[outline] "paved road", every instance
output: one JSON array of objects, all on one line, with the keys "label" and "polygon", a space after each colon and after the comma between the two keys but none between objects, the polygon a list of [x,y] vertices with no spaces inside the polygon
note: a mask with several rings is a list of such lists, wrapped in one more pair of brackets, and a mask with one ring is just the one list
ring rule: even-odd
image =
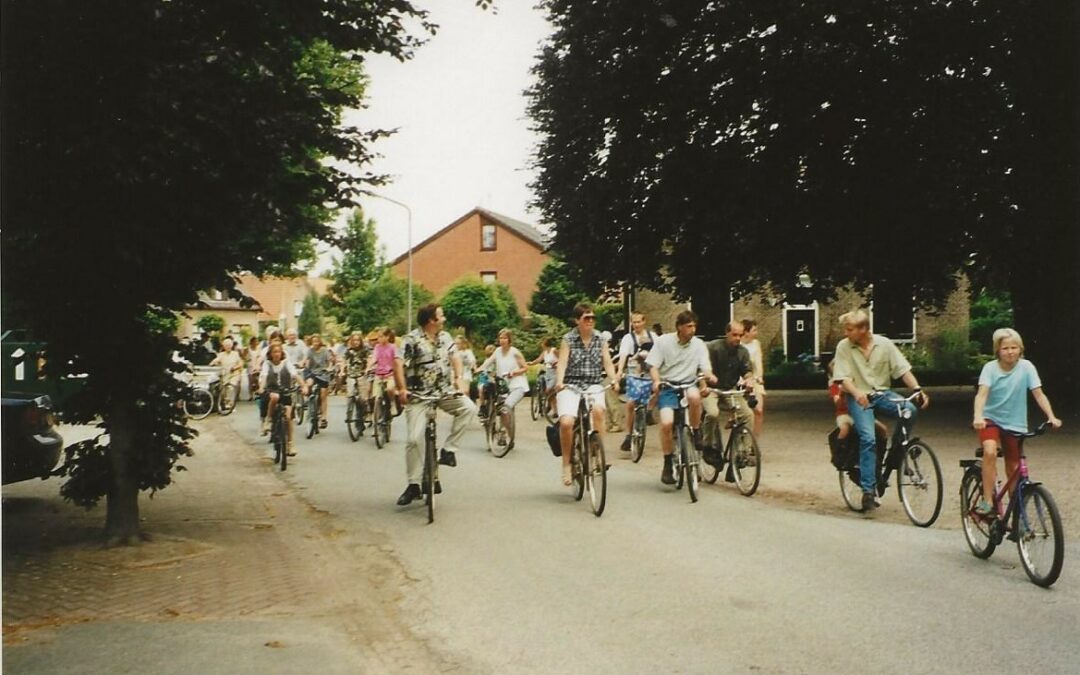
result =
[{"label": "paved road", "polygon": [[[470,433],[456,469],[444,468],[435,525],[427,525],[422,506],[399,509],[393,503],[404,486],[403,417],[396,422],[391,446],[377,451],[369,436],[351,444],[343,426],[343,399],[332,400],[331,427],[313,440],[297,439],[300,455],[283,478],[312,506],[330,514],[349,546],[365,546],[374,532],[411,578],[400,607],[411,629],[451,656],[461,672],[568,673],[825,672],[855,669],[882,672],[1077,672],[1080,668],[1080,566],[1080,546],[1068,542],[1064,574],[1048,592],[1029,584],[1013,548],[1004,547],[988,563],[970,556],[947,505],[940,524],[925,531],[904,523],[896,504],[883,508],[881,517],[868,519],[836,509],[824,513],[789,507],[783,500],[740,497],[728,486],[707,487],[698,505],[659,483],[655,447],[638,466],[616,455],[610,477],[608,509],[598,520],[559,483],[557,463],[541,440],[541,424],[528,421],[526,405],[520,406],[518,447],[502,460],[487,454],[479,430]],[[227,419],[258,453],[267,452],[250,407]],[[779,442],[786,432],[775,427],[768,432]],[[780,420],[784,403],[778,398],[772,404]],[[947,496],[957,488],[946,482]]]}]

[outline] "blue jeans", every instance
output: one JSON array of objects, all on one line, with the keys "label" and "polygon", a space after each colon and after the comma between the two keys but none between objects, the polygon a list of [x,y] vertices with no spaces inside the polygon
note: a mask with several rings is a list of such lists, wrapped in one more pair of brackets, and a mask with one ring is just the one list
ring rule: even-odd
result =
[{"label": "blue jeans", "polygon": [[[860,486],[863,492],[875,493],[876,481],[876,461],[877,455],[875,429],[875,410],[888,418],[897,418],[897,401],[903,398],[890,391],[885,391],[882,395],[872,399],[867,408],[862,408],[851,395],[847,394],[848,413],[852,418],[859,443]],[[910,412],[910,416],[901,420],[901,424],[906,425],[909,435],[918,409],[911,401],[905,401],[902,406]],[[891,441],[895,446],[899,441],[901,429],[898,424]]]}]

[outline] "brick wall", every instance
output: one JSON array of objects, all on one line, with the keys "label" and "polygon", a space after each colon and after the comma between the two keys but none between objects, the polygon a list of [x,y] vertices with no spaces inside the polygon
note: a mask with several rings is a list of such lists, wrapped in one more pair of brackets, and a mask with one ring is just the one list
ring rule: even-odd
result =
[{"label": "brick wall", "polygon": [[[413,278],[439,297],[455,282],[465,277],[480,278],[483,272],[495,272],[497,282],[507,284],[514,296],[520,313],[525,314],[541,270],[549,258],[536,244],[522,237],[512,230],[478,212],[474,211],[455,224],[434,236],[413,250]],[[483,224],[494,224],[496,229],[496,245],[494,250],[481,250],[481,233]],[[407,278],[409,261],[404,256],[392,266],[393,272],[402,278]]]}]

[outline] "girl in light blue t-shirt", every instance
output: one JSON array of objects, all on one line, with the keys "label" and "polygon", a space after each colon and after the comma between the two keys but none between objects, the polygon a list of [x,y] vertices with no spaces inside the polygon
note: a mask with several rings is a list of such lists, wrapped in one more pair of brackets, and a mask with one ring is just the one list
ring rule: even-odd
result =
[{"label": "girl in light blue t-shirt", "polygon": [[1054,414],[1050,402],[1042,390],[1042,385],[1035,366],[1023,357],[1023,340],[1017,331],[1004,327],[993,333],[993,348],[996,360],[986,363],[981,372],[974,404],[973,426],[977,431],[983,450],[982,476],[983,480],[983,498],[974,510],[982,515],[990,515],[994,510],[992,503],[996,480],[996,461],[999,446],[1005,448],[1006,475],[1012,475],[1020,461],[1020,440],[1016,434],[1027,433],[1027,392],[1029,391],[1054,428],[1059,428],[1062,423]]}]

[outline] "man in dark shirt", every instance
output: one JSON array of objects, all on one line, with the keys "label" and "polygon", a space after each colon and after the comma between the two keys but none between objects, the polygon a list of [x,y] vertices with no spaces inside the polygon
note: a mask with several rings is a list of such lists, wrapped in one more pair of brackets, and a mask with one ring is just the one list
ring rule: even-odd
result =
[{"label": "man in dark shirt", "polygon": [[[722,390],[731,390],[752,372],[752,368],[749,351],[740,343],[745,331],[740,320],[727,323],[725,337],[708,342],[707,348],[713,372],[718,381],[716,388]],[[714,392],[703,398],[703,408],[705,413],[702,444],[705,449],[705,459],[711,464],[718,464],[722,439],[720,431],[722,413],[726,415],[732,411],[731,398],[720,396]],[[736,417],[740,423],[752,423],[752,413],[745,397],[734,397]]]}]

